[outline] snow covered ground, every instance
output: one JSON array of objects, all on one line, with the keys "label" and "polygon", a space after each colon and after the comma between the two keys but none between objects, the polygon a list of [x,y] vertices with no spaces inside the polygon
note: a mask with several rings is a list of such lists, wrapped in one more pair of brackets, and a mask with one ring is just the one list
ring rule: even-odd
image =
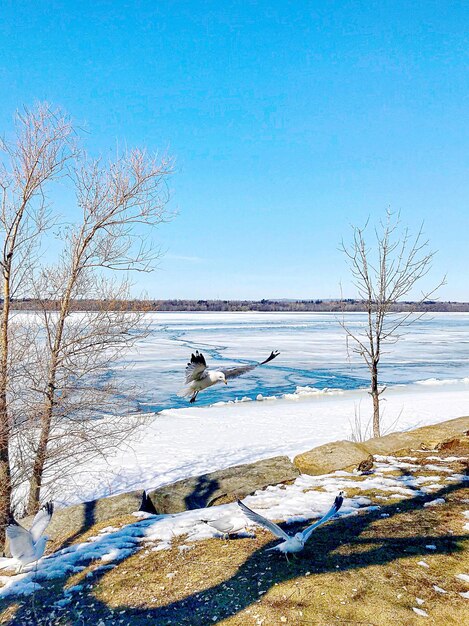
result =
[{"label": "snow covered ground", "polygon": [[[123,450],[106,460],[98,459],[59,485],[54,496],[57,501],[64,503],[77,502],[136,489],[150,489],[191,476],[276,455],[293,455],[330,441],[349,438],[355,410],[360,410],[362,415],[367,415],[370,399],[365,391],[298,394],[297,400],[287,399],[241,402],[208,407],[167,410],[156,416]],[[393,430],[402,430],[469,414],[469,384],[461,383],[450,387],[431,388],[415,385],[389,389],[384,405],[384,429],[398,421]]]},{"label": "snow covered ground", "polygon": [[[290,456],[333,440],[349,438],[355,414],[360,414],[365,426],[370,416],[371,402],[366,390],[366,372],[358,359],[347,360],[343,333],[334,314],[229,314],[149,313],[153,333],[138,344],[134,352],[125,358],[132,368],[124,372],[117,368],[111,374],[115,376],[131,376],[141,387],[140,409],[148,414],[148,423],[117,453],[77,469],[75,475],[58,484],[50,495],[58,503],[67,504],[135,489],[150,489],[190,476],[285,453]],[[382,403],[384,429],[402,430],[469,414],[469,314],[436,314],[415,325],[383,358],[383,382],[390,384]],[[183,382],[185,364],[191,352],[198,348],[204,352],[209,363],[225,366],[262,358],[275,348],[282,353],[274,362],[245,376],[202,393],[194,407],[176,395]],[[357,329],[364,323],[363,314],[351,314],[346,318]]]}]

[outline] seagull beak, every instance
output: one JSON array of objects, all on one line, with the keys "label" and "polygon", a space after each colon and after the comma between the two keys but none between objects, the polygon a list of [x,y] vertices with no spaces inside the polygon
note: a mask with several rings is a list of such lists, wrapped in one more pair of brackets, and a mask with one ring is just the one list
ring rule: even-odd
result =
[{"label": "seagull beak", "polygon": [[224,382],[226,386],[228,384],[226,380]]}]

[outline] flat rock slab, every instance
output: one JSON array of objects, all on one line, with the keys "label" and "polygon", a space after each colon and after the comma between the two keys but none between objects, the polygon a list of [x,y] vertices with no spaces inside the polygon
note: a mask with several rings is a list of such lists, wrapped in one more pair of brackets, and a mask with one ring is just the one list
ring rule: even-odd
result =
[{"label": "flat rock slab", "polygon": [[267,486],[292,481],[299,475],[299,471],[286,456],[280,456],[249,464],[236,466],[197,477],[182,480],[150,492],[149,494],[156,508],[159,513],[174,513],[235,501]]},{"label": "flat rock slab", "polygon": [[443,449],[450,446],[465,445],[467,441],[467,432],[469,428],[469,417],[461,417],[430,426],[421,427],[411,431],[392,433],[388,435],[358,443],[343,440],[330,443],[317,447],[310,451],[297,455],[294,460],[295,466],[303,473],[314,475],[329,473],[340,470],[351,470],[370,455],[381,455],[385,456],[404,453],[422,449],[426,450]]}]

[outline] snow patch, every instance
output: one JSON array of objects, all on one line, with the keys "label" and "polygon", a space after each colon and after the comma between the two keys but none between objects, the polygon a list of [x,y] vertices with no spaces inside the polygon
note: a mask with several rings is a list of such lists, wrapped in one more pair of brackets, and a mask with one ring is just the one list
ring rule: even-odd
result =
[{"label": "snow patch", "polygon": [[422,505],[426,508],[429,507],[433,507],[445,504],[445,500],[442,498],[436,498],[436,499],[429,502],[424,503],[424,505]]},{"label": "snow patch", "polygon": [[428,617],[428,613],[424,610],[416,607],[413,607],[412,610],[418,615],[424,617]]}]

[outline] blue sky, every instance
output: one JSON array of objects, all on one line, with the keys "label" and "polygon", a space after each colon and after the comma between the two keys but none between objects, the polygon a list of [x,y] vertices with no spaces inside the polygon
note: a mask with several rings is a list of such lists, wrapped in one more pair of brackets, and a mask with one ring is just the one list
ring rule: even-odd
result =
[{"label": "blue sky", "polygon": [[[345,295],[353,295],[338,244],[349,232],[350,224],[381,216],[388,206],[401,212],[403,221],[415,229],[423,219],[433,248],[439,250],[429,282],[448,274],[447,284],[439,294],[446,299],[469,300],[467,269],[469,265],[469,4],[456,1],[257,2],[105,1],[3,0],[0,18],[0,130],[8,131],[14,109],[43,99],[65,108],[86,131],[85,139],[89,152],[106,154],[118,144],[167,151],[176,158],[176,172],[172,180],[172,207],[178,210],[177,218],[154,234],[166,251],[158,272],[136,279],[135,294],[144,289],[150,297],[212,298],[335,297],[342,281]],[[70,216],[74,210],[65,194],[63,212]]]}]

